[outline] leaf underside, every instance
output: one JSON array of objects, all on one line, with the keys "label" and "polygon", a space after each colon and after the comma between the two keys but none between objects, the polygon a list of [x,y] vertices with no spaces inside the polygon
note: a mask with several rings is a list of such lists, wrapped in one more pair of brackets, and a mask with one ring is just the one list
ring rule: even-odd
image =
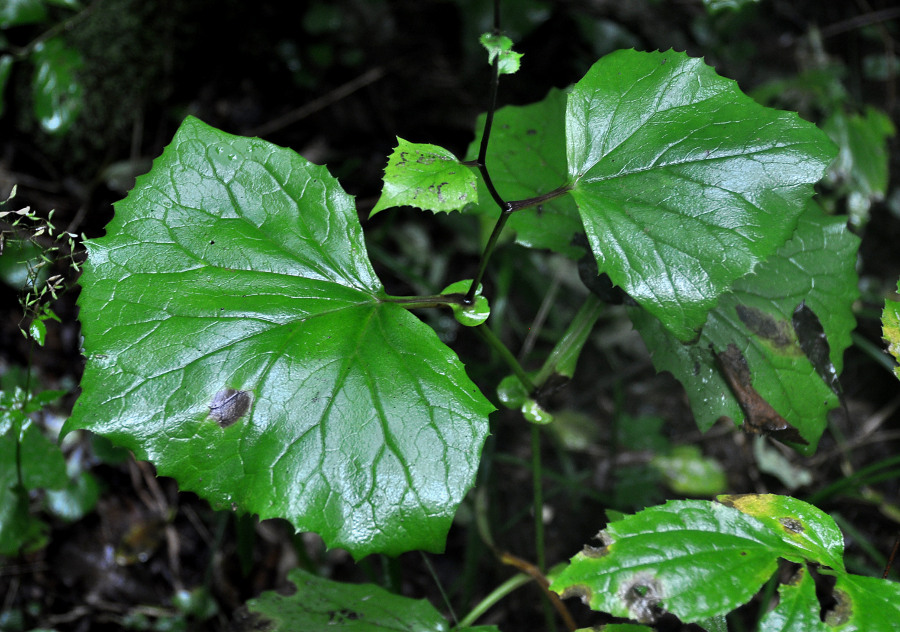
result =
[{"label": "leaf underside", "polygon": [[160,474],[176,477],[183,489],[196,491],[216,505],[290,520],[298,530],[318,531],[329,545],[346,547],[357,558],[376,551],[394,554],[411,549],[440,550],[456,507],[473,481],[492,408],[470,381],[458,359],[427,326],[399,306],[388,302],[370,265],[352,199],[324,169],[265,141],[230,136],[189,117],[153,168],[119,205],[105,237],[89,241],[80,302],[87,362],[81,396],[63,431],[81,428],[100,433],[155,463]]}]

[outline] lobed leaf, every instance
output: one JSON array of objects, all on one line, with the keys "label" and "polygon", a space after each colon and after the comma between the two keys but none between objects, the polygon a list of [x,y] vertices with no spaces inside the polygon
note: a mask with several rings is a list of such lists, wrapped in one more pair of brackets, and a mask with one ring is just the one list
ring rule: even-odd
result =
[{"label": "lobed leaf", "polygon": [[183,489],[196,491],[214,504],[290,520],[298,530],[317,531],[330,546],[343,546],[358,558],[377,551],[395,554],[412,549],[440,551],[456,507],[473,482],[492,407],[468,378],[456,355],[440,341],[433,330],[387,298],[370,265],[353,202],[326,169],[264,141],[231,136],[188,117],[170,145],[117,209],[105,237],[88,241],[80,302],[87,362],[80,397],[63,430],[89,429],[155,463],[160,474],[175,477]]},{"label": "lobed leaf", "polygon": [[764,108],[739,91],[736,82],[722,78],[701,61],[673,51],[642,53],[631,50],[615,52],[599,60],[569,94],[566,117],[568,169],[574,197],[599,268],[682,341],[694,340],[712,307],[735,280],[750,272],[789,238],[812,192],[812,184],[820,179],[836,150],[825,134],[795,114]]}]

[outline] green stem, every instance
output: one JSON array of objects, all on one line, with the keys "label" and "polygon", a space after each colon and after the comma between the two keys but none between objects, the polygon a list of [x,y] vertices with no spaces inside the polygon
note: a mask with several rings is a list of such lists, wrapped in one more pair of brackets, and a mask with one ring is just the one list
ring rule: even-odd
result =
[{"label": "green stem", "polygon": [[555,346],[534,379],[535,387],[540,388],[557,370],[562,365],[562,374],[570,378],[574,370],[574,365],[593,327],[606,305],[595,294],[588,294],[582,306],[576,314],[569,326]]},{"label": "green stem", "polygon": [[535,524],[535,538],[537,567],[543,574],[545,571],[544,531],[543,512],[542,466],[541,457],[541,439],[539,426],[532,424],[531,433],[533,491],[533,508]]},{"label": "green stem", "polygon": [[393,296],[387,296],[379,298],[383,302],[395,303],[407,309],[413,309],[437,307],[448,307],[452,305],[467,305],[465,294],[457,293],[451,294],[445,294],[426,296],[405,296],[401,297]]},{"label": "green stem", "polygon": [[483,324],[475,328],[485,340],[501,357],[505,361],[522,383],[529,393],[534,391],[535,387],[531,379],[524,370],[516,358],[506,346],[487,325]]},{"label": "green stem", "polygon": [[518,573],[499,586],[474,607],[459,623],[458,628],[463,628],[470,627],[488,610],[499,601],[518,588],[532,581],[532,578],[523,573]]}]

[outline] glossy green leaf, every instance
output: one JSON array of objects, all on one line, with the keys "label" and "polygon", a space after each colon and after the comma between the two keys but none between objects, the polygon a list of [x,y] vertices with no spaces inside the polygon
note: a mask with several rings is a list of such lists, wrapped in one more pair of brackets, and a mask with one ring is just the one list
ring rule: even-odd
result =
[{"label": "glossy green leaf", "polygon": [[[456,320],[461,324],[472,327],[483,324],[490,317],[490,306],[487,298],[482,295],[482,286],[479,286],[472,305],[451,304],[450,306]],[[444,295],[451,294],[467,294],[472,285],[472,280],[464,280],[453,283],[447,287],[440,293]]]},{"label": "glossy green leaf", "polygon": [[6,29],[10,27],[39,22],[44,20],[47,15],[43,0],[4,0],[0,5],[0,28]]},{"label": "glossy green leaf", "polygon": [[64,134],[74,122],[80,113],[83,105],[83,88],[76,75],[83,65],[82,58],[77,51],[66,46],[60,37],[38,43],[33,49],[32,58],[35,68],[32,84],[35,114],[42,128],[50,134]]},{"label": "glossy green leaf", "polygon": [[[499,109],[495,114],[486,160],[492,181],[503,199],[508,201],[529,199],[552,192],[566,183],[565,115],[566,93],[553,88],[542,101],[526,106],[509,106]],[[532,248],[550,249],[574,259],[584,255],[584,249],[572,244],[573,236],[584,231],[571,195],[563,195],[533,207],[514,212],[507,223],[506,229],[513,232],[517,243]],[[483,182],[479,177],[478,203],[466,211],[481,214],[493,225],[500,211]],[[480,115],[476,123],[476,136],[466,155],[469,160],[477,159],[484,123],[484,115]]]},{"label": "glossy green leaf", "polygon": [[791,632],[801,630],[805,632],[824,632],[830,629],[821,621],[820,612],[821,607],[816,597],[815,584],[806,567],[802,566],[788,583],[779,587],[779,603],[773,610],[765,614],[760,621],[759,632]]},{"label": "glossy green leaf", "polygon": [[796,547],[799,552],[794,561],[808,560],[838,570],[844,570],[843,558],[844,550],[843,535],[832,518],[814,506],[791,497],[771,494],[749,494],[734,496],[719,496],[718,500],[766,523],[774,531],[780,533],[784,542]]},{"label": "glossy green leaf", "polygon": [[575,199],[599,268],[682,341],[693,340],[722,293],[782,245],[790,236],[815,184],[833,157],[835,148],[822,132],[795,114],[764,108],[740,92],[735,82],[720,77],[701,61],[673,51],[648,53],[616,51],[597,62],[569,95],[566,118],[568,169]]},{"label": "glossy green leaf", "polygon": [[0,55],[0,116],[3,115],[5,108],[4,94],[6,85],[11,74],[14,58],[10,55],[6,54],[4,55]]},{"label": "glossy green leaf", "polygon": [[445,632],[450,629],[448,623],[431,604],[424,600],[416,600],[390,593],[378,586],[371,584],[360,585],[337,582],[316,576],[296,568],[288,574],[288,578],[296,587],[296,591],[288,597],[269,590],[246,604],[249,611],[256,615],[257,629],[264,629],[272,632],[301,630],[305,632],[378,632],[388,630],[398,632]]},{"label": "glossy green leaf", "polygon": [[651,624],[664,612],[671,612],[685,622],[695,622],[729,612],[749,600],[776,569],[778,556],[791,555],[795,549],[783,542],[779,534],[758,519],[722,504],[703,501],[669,501],[665,505],[649,508],[610,524],[599,535],[603,545],[599,548],[588,547],[572,559],[568,568],[553,581],[550,588],[565,597],[578,596],[593,609]]},{"label": "glossy green leaf", "polygon": [[895,630],[900,620],[900,583],[882,579],[845,574],[831,573],[823,570],[823,574],[835,574],[836,582],[833,592],[838,604],[826,617],[828,630],[838,632],[866,632]]},{"label": "glossy green leaf", "polygon": [[859,239],[847,230],[844,217],[828,217],[816,205],[810,205],[800,221],[794,236],[752,274],[735,282],[732,289],[710,313],[700,339],[686,346],[646,311],[632,308],[629,315],[652,353],[655,368],[672,372],[685,387],[699,428],[705,432],[723,415],[739,423],[746,417],[715,360],[710,347],[722,352],[730,344],[737,345],[745,357],[753,378],[752,386],[810,444],[803,449],[812,452],[825,426],[827,412],[840,404],[838,398],[802,351],[792,325],[792,313],[802,301],[819,317],[829,344],[832,364],[839,375],[844,351],[851,343],[850,333],[856,325],[851,306],[858,295],[855,265]]},{"label": "glossy green leaf", "polygon": [[388,208],[407,205],[426,210],[447,212],[462,209],[466,204],[478,202],[478,195],[475,172],[471,167],[462,165],[450,151],[436,145],[411,143],[398,137],[398,144],[389,158],[384,177],[384,184],[381,196],[369,216]]},{"label": "glossy green leaf", "polygon": [[495,58],[499,56],[498,67],[499,75],[512,74],[518,71],[520,67],[522,54],[512,50],[512,40],[505,36],[485,33],[480,36],[479,40],[482,45],[488,52],[488,63],[493,64]]},{"label": "glossy green leaf", "polygon": [[160,474],[175,477],[182,489],[196,491],[217,506],[289,519],[297,529],[319,532],[330,546],[344,546],[357,558],[376,551],[395,554],[412,549],[441,550],[455,509],[473,482],[492,407],[467,377],[459,360],[427,326],[386,296],[370,265],[353,202],[325,168],[311,164],[293,152],[259,140],[231,136],[188,117],[170,145],[117,209],[105,237],[88,241],[80,304],[87,361],[80,398],[63,430],[89,429],[155,463]]},{"label": "glossy green leaf", "polygon": [[[882,316],[883,338],[888,346],[888,351],[899,364],[900,362],[900,301],[894,301],[886,298]],[[900,366],[894,366],[894,374],[900,379]],[[900,281],[898,281],[898,294],[900,294]]]}]

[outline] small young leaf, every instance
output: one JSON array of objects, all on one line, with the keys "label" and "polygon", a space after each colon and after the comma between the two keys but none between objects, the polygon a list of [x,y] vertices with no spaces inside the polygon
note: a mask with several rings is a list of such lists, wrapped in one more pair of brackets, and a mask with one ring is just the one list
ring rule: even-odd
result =
[{"label": "small young leaf", "polygon": [[605,273],[682,341],[694,341],[710,310],[735,280],[749,272],[788,239],[816,183],[835,154],[835,147],[821,131],[794,114],[764,108],[740,92],[735,82],[720,77],[701,61],[673,51],[647,53],[618,51],[599,60],[573,89],[568,100],[566,123],[569,174],[575,199],[600,272]]},{"label": "small young leaf", "polygon": [[488,63],[493,64],[495,57],[499,56],[498,69],[499,75],[512,74],[519,70],[522,54],[516,52],[512,50],[512,40],[505,36],[485,33],[480,36],[479,40],[482,45],[488,52]]},{"label": "small young leaf", "polygon": [[50,134],[64,134],[78,117],[83,105],[83,88],[77,77],[77,73],[83,65],[82,57],[77,51],[66,46],[61,38],[54,38],[37,44],[33,49],[32,58],[35,68],[32,84],[33,89],[35,114],[42,128]]},{"label": "small young leaf", "polygon": [[273,632],[285,632],[299,630],[310,632],[343,631],[350,632],[372,632],[376,630],[390,630],[396,632],[446,632],[450,629],[446,620],[427,600],[416,600],[393,594],[374,584],[352,584],[333,581],[313,575],[300,569],[289,571],[288,578],[297,588],[291,596],[284,596],[271,590],[247,602],[248,609],[258,617],[255,629],[263,629]]},{"label": "small young leaf", "polygon": [[117,209],[105,237],[88,241],[80,302],[87,362],[80,397],[62,432],[87,428],[155,463],[160,474],[176,477],[182,489],[196,491],[214,504],[291,521],[298,530],[320,532],[328,545],[346,547],[357,559],[375,551],[396,554],[412,549],[440,550],[457,506],[473,482],[492,407],[468,378],[456,355],[439,340],[435,332],[397,303],[388,301],[368,259],[360,224],[351,198],[325,169],[266,141],[231,136],[188,117],[170,145]]},{"label": "small young leaf", "polygon": [[[565,113],[566,93],[553,88],[542,101],[526,106],[508,106],[496,111],[486,159],[492,181],[503,198],[508,201],[528,199],[549,193],[566,183]],[[570,195],[563,195],[536,206],[513,213],[507,222],[506,229],[513,232],[517,243],[527,247],[549,249],[574,259],[581,257],[585,252],[584,248],[572,244],[573,236],[584,231],[574,201]],[[478,213],[494,224],[499,211],[480,177],[478,183],[478,203],[467,208],[467,212]],[[481,114],[476,123],[476,136],[465,155],[469,161],[477,158],[486,116]]]},{"label": "small young leaf", "polygon": [[[481,286],[479,286],[472,304],[470,305],[451,304],[451,309],[456,320],[463,325],[472,327],[480,325],[486,321],[490,315],[490,307],[487,298],[482,295]],[[466,294],[469,290],[473,280],[463,280],[454,283],[446,287],[441,293],[445,295],[450,294]]]},{"label": "small young leaf", "polygon": [[414,144],[398,137],[398,144],[389,159],[385,172],[382,195],[371,212],[370,217],[387,208],[407,205],[426,210],[447,212],[462,209],[465,205],[478,202],[478,192],[475,173],[471,167],[461,165],[452,153],[443,148],[428,144]]}]

